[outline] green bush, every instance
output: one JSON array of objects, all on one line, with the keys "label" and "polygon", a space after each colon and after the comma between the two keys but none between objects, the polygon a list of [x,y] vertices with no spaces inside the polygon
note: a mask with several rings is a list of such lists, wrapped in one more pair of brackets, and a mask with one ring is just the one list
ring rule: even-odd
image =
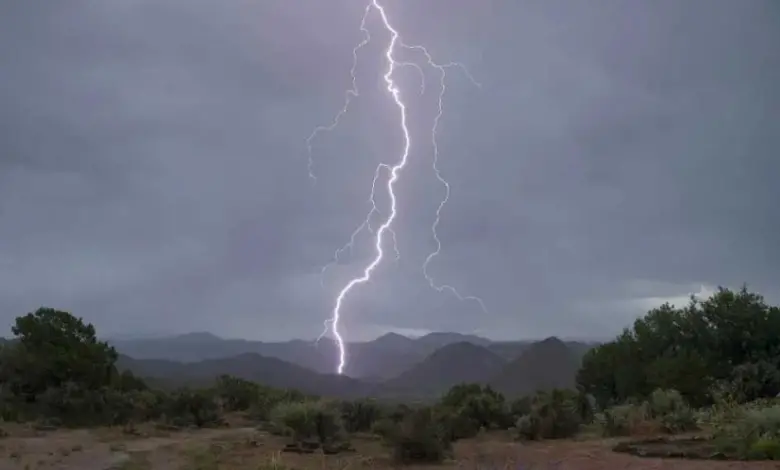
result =
[{"label": "green bush", "polygon": [[726,409],[723,416],[713,416],[713,422],[718,424],[714,428],[714,442],[722,452],[736,455],[740,458],[751,460],[780,460],[780,405],[762,403],[747,403],[737,409]]},{"label": "green bush", "polygon": [[355,401],[345,401],[340,404],[340,409],[342,420],[348,432],[366,432],[371,430],[374,423],[382,417],[383,411],[379,404],[372,400],[357,400]]},{"label": "green bush", "polygon": [[444,414],[449,414],[457,438],[473,437],[481,428],[490,429],[494,428],[505,429],[512,424],[513,418],[503,395],[490,387],[476,384],[463,384],[452,387],[442,398],[439,404]]},{"label": "green bush", "polygon": [[334,405],[321,401],[306,401],[302,402],[291,402],[278,404],[271,412],[271,423],[279,429],[286,430],[288,435],[296,442],[315,440],[323,444],[346,441],[346,433],[340,416]]},{"label": "green bush", "polygon": [[389,417],[385,417],[378,420],[373,423],[370,432],[375,435],[380,437],[386,439],[390,438],[392,434],[396,431],[398,427],[398,423],[394,421]]},{"label": "green bush", "polygon": [[691,431],[698,428],[694,412],[679,392],[675,390],[667,390],[657,389],[652,393],[648,402],[648,409],[651,417],[659,422],[662,430],[671,434]]},{"label": "green bush", "polygon": [[631,403],[613,406],[607,409],[598,417],[597,421],[601,428],[603,435],[610,437],[653,434],[664,432],[672,434],[694,430],[698,427],[695,413],[688,405],[680,393],[675,390],[664,390],[658,389],[653,392],[647,401],[639,403]]},{"label": "green bush", "polygon": [[738,424],[737,431],[740,437],[750,441],[756,441],[762,438],[769,438],[771,439],[780,438],[780,405],[776,405],[761,409],[748,410]]},{"label": "green bush", "polygon": [[390,408],[387,414],[388,418],[395,423],[399,423],[405,419],[408,415],[412,413],[412,409],[409,405],[404,403],[400,403],[395,405]]},{"label": "green bush", "polygon": [[643,428],[647,428],[647,424],[650,420],[650,413],[646,404],[636,405],[632,404],[612,406],[606,410],[596,419],[601,428],[603,436],[610,437],[628,436],[640,433]]},{"label": "green bush", "polygon": [[470,438],[476,436],[480,430],[484,428],[468,409],[452,410],[442,407],[438,407],[434,410],[437,421],[446,433],[449,440],[454,441]]},{"label": "green bush", "polygon": [[750,444],[744,456],[748,460],[780,460],[780,439],[767,437],[763,437],[756,440]]},{"label": "green bush", "polygon": [[192,425],[199,427],[208,427],[222,424],[222,420],[219,412],[219,408],[214,397],[214,393],[210,390],[193,390],[185,388],[176,391],[171,394],[168,407],[167,417],[173,424],[185,426]]},{"label": "green bush", "polygon": [[272,410],[278,405],[284,403],[290,403],[301,402],[304,400],[303,395],[297,395],[291,394],[284,390],[276,390],[260,386],[258,386],[258,393],[248,410],[248,415],[253,419],[260,421],[266,421],[270,419]]},{"label": "green bush", "polygon": [[530,440],[553,439],[572,437],[578,432],[582,423],[582,417],[578,406],[577,395],[567,390],[553,390],[549,392],[540,392],[533,399],[530,412],[517,420],[515,425],[516,437],[520,439]]},{"label": "green bush", "polygon": [[258,399],[260,391],[258,385],[252,382],[242,379],[226,375],[222,375],[217,380],[215,387],[215,392],[216,396],[220,401],[224,410],[229,411],[241,411],[249,409]]},{"label": "green bush", "polygon": [[394,425],[385,433],[385,443],[392,449],[394,460],[400,464],[423,463],[436,463],[442,461],[451,454],[451,439],[442,418],[432,406],[415,410],[405,417],[401,422]]}]

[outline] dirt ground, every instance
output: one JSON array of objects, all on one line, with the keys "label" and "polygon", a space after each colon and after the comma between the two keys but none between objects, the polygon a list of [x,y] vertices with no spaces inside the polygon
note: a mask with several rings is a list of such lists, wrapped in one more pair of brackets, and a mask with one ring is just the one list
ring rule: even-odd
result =
[{"label": "dirt ground", "polygon": [[[157,429],[150,425],[138,429],[136,433],[129,434],[121,429],[63,430],[37,430],[27,426],[5,427],[10,435],[0,439],[0,470],[32,470],[36,469],[83,470],[256,470],[397,468],[389,461],[387,450],[377,441],[368,437],[355,439],[353,444],[357,452],[332,456],[279,453],[286,441],[249,427],[235,427],[223,429],[175,431]],[[553,441],[528,444],[514,442],[497,435],[460,442],[455,447],[455,460],[439,466],[411,467],[406,468],[445,469],[549,469],[570,470],[633,469],[637,470],[654,469],[708,470],[729,469],[779,469],[780,464],[769,462],[721,462],[642,458],[611,452],[615,440]]]}]

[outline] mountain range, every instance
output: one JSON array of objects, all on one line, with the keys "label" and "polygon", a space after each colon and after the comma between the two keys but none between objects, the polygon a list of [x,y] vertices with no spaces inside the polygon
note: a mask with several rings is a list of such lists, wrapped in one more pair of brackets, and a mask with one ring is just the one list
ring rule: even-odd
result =
[{"label": "mountain range", "polygon": [[222,374],[228,374],[274,387],[293,388],[312,394],[349,398],[365,396],[405,399],[422,399],[437,396],[458,383],[473,382],[488,384],[509,396],[516,396],[551,387],[572,387],[582,356],[594,343],[561,340],[554,337],[539,341],[496,342],[476,336],[453,333],[432,333],[415,339],[391,332],[372,341],[347,344],[349,361],[342,376],[332,374],[337,350],[334,342],[325,338],[318,343],[300,340],[270,342],[224,339],[209,333],[192,333],[183,335],[149,339],[116,339],[110,342],[120,354],[119,368],[131,370],[138,375],[173,385],[205,383]]}]

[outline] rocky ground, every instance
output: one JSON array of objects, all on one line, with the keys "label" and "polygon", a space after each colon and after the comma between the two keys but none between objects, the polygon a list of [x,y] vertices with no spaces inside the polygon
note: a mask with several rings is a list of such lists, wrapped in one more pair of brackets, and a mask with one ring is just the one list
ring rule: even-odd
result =
[{"label": "rocky ground", "polygon": [[[131,430],[123,429],[58,430],[6,425],[7,436],[0,440],[0,470],[66,469],[71,470],[257,470],[395,468],[380,442],[370,437],[356,438],[353,443],[356,452],[332,456],[281,453],[286,440],[249,427],[234,426],[229,428],[201,430],[180,430],[160,428],[150,425]],[[568,440],[523,444],[509,440],[499,434],[460,442],[456,446],[454,460],[442,465],[421,467],[429,470],[441,468],[488,469],[558,469],[562,470],[645,469],[717,470],[722,469],[778,469],[778,465],[771,462],[723,462],[646,458],[612,452],[615,440]]]}]

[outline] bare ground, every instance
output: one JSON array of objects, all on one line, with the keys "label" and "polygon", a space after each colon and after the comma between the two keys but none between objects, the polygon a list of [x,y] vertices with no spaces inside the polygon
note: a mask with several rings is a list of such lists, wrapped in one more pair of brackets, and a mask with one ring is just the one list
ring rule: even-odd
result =
[{"label": "bare ground", "polygon": [[[0,440],[0,470],[32,470],[36,469],[81,470],[255,470],[396,468],[391,462],[387,452],[377,440],[366,438],[353,440],[357,452],[333,456],[324,456],[319,454],[303,455],[279,453],[286,440],[246,427],[209,430],[167,431],[150,426],[139,428],[137,433],[129,434],[120,429],[66,430],[42,431],[23,426],[7,429],[11,435]],[[571,470],[632,469],[636,470],[659,469],[704,470],[735,469],[779,469],[780,464],[771,462],[722,462],[643,458],[611,452],[614,440],[555,441],[527,444],[516,443],[497,435],[460,442],[455,447],[455,460],[444,465],[406,468],[445,469],[550,469]]]}]

